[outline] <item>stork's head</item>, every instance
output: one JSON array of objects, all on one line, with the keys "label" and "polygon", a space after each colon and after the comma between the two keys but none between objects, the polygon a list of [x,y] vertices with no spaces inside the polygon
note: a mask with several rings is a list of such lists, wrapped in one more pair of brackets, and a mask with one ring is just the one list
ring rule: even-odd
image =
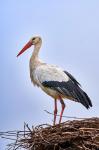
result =
[{"label": "stork's head", "polygon": [[42,41],[40,37],[38,36],[34,36],[36,37],[32,37],[30,40],[33,46],[34,45],[35,45],[41,42]]},{"label": "stork's head", "polygon": [[29,48],[33,45],[36,45],[41,44],[42,40],[39,36],[34,36],[36,37],[32,37],[29,41],[18,54],[17,57],[20,55]]}]

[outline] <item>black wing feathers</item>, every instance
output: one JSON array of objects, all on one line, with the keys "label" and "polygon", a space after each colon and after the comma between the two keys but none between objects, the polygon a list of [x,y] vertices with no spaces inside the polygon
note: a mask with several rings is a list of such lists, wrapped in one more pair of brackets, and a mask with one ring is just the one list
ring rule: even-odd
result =
[{"label": "black wing feathers", "polygon": [[65,71],[64,72],[76,85],[82,86],[80,84],[69,72]]},{"label": "black wing feathers", "polygon": [[63,95],[68,97],[72,97],[73,100],[79,102],[84,105],[87,109],[90,107],[92,107],[92,104],[90,99],[86,93],[77,85],[79,84],[72,76],[71,79],[73,78],[73,80],[70,80],[66,82],[62,81],[63,82],[55,81],[45,81],[41,84],[44,86],[52,89],[57,91],[61,94],[63,94]]}]

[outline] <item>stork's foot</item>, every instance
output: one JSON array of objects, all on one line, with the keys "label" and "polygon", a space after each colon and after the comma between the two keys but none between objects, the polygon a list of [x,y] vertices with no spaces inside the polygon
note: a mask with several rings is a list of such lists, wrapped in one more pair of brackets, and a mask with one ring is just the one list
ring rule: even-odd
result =
[{"label": "stork's foot", "polygon": [[65,108],[65,104],[63,100],[61,98],[60,101],[62,108],[60,115],[59,124],[61,123],[63,113]]}]

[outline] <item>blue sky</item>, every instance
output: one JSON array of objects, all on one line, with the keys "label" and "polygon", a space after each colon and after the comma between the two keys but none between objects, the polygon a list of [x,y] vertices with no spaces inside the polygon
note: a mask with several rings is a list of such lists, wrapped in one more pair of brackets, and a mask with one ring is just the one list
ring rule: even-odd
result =
[{"label": "blue sky", "polygon": [[[48,96],[43,92],[39,89],[33,86],[30,80],[29,73],[29,60],[32,53],[33,48],[30,48],[28,51],[18,58],[15,58],[17,54],[26,43],[32,36],[39,35],[42,37],[43,42],[42,47],[40,53],[40,58],[46,62],[50,64],[54,64],[62,67],[76,77],[76,78],[81,84],[83,88],[88,94],[92,101],[94,107],[89,110],[87,110],[80,104],[65,100],[67,106],[64,112],[64,115],[80,117],[91,117],[95,116],[99,117],[99,97],[98,93],[99,85],[99,23],[99,0],[81,0],[83,1],[75,0],[64,0],[60,1],[56,0],[52,1],[46,0],[47,1],[31,0],[27,1],[21,0],[8,0],[4,1],[0,1],[0,12],[1,16],[0,33],[1,33],[0,40],[1,45],[0,72],[0,98],[1,102],[0,109],[0,131],[4,131],[18,129],[22,129],[23,127],[24,121],[30,125],[36,125],[44,123],[52,123],[53,117],[49,115],[44,112],[45,109],[53,113],[54,103],[52,98]],[[5,142],[0,139],[0,149],[4,149]],[[61,108],[59,103],[58,105],[59,109],[58,114]],[[67,120],[66,117],[63,121]]]}]

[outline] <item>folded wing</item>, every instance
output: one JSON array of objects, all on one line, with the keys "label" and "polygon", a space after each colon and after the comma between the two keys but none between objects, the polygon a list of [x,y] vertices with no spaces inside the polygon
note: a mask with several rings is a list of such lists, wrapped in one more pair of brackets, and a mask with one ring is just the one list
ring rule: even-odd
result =
[{"label": "folded wing", "polygon": [[39,67],[38,67],[36,71],[37,77],[37,79],[43,86],[51,89],[57,91],[57,92],[65,97],[67,97],[82,104],[83,105],[88,109],[90,107],[92,107],[92,104],[90,99],[86,93],[82,90],[79,83],[71,74],[67,72],[62,70],[62,69],[55,66],[47,65],[43,66],[43,65]]}]

